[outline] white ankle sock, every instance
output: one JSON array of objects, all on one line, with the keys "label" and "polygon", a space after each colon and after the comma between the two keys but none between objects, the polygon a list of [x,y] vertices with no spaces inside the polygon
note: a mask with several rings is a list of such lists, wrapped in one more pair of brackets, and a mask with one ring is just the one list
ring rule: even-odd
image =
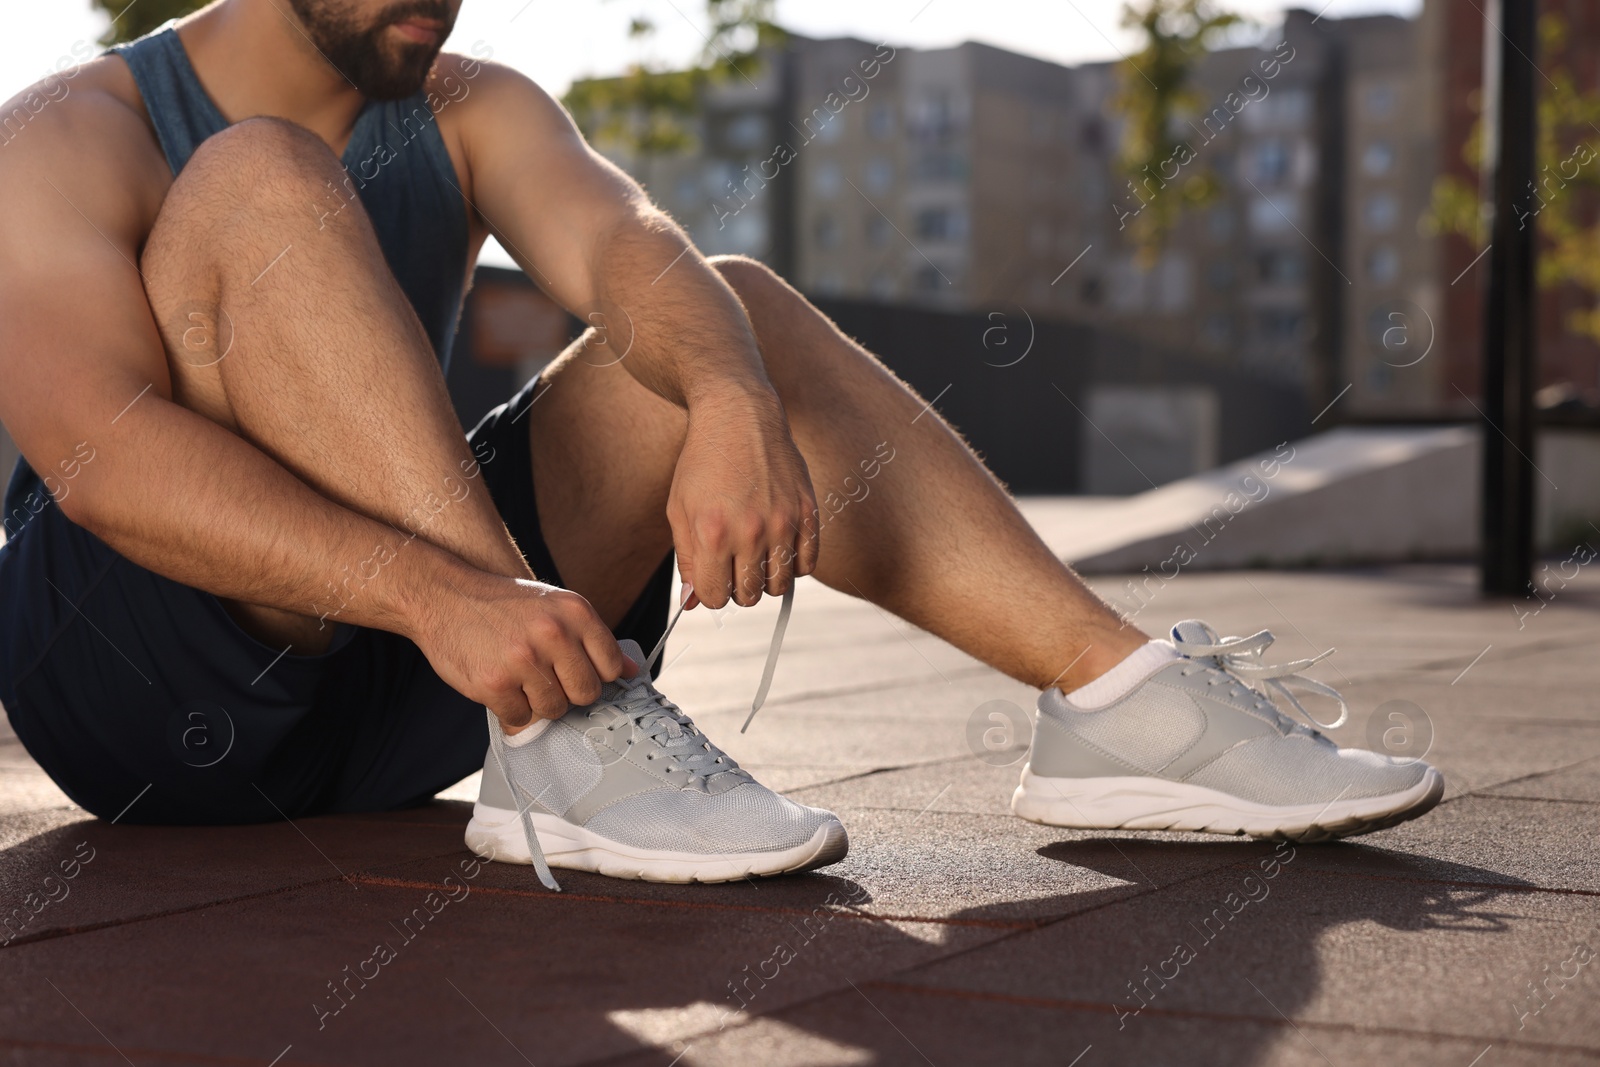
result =
[{"label": "white ankle sock", "polygon": [[530,742],[540,735],[552,720],[538,719],[515,735],[508,734],[504,736],[504,744],[509,748],[518,748]]},{"label": "white ankle sock", "polygon": [[1170,641],[1155,639],[1140,647],[1107,672],[1091,682],[1065,695],[1066,703],[1076,710],[1085,711],[1099,710],[1123,698],[1160,669],[1181,658]]}]

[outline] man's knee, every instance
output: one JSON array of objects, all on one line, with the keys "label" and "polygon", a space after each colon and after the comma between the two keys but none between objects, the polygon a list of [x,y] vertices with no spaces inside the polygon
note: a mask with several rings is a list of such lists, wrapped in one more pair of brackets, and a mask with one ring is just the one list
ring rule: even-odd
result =
[{"label": "man's knee", "polygon": [[775,272],[763,263],[743,255],[717,255],[707,259],[753,314],[759,310],[770,311],[781,307],[786,303],[805,300]]},{"label": "man's knee", "polygon": [[245,221],[258,226],[268,217],[287,213],[287,218],[317,223],[319,206],[333,212],[356,194],[344,188],[349,177],[329,147],[314,133],[286,120],[258,116],[230,126],[202,142],[173,183],[157,220],[157,228],[200,225],[221,234],[229,223]]},{"label": "man's knee", "polygon": [[714,256],[708,260],[737,294],[751,319],[770,377],[786,394],[784,403],[794,405],[807,399],[800,393],[834,389],[839,375],[857,373],[865,364],[882,371],[878,359],[844,334],[829,318],[767,265],[743,255]]},{"label": "man's knee", "polygon": [[242,193],[271,194],[284,191],[301,192],[334,176],[344,177],[343,168],[331,149],[318,135],[297,124],[279,118],[259,117],[242,121],[214,134],[197,148],[179,180],[194,170],[198,178],[224,183]]}]

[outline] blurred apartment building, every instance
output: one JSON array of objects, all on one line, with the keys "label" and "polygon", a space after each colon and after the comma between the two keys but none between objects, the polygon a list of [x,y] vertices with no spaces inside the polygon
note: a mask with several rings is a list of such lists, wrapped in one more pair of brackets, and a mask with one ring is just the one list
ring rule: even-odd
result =
[{"label": "blurred apartment building", "polygon": [[[1209,53],[1196,73],[1201,104],[1174,131],[1193,151],[1187,170],[1208,169],[1221,184],[1215,201],[1183,214],[1157,257],[1139,256],[1121,222],[1149,196],[1165,195],[1157,177],[1135,184],[1119,168],[1115,65],[1063,66],[975,43],[934,50],[895,49],[858,40],[792,38],[783,53],[708,92],[695,152],[641,160],[616,144],[601,147],[637,176],[708,252],[740,252],[766,260],[808,294],[1075,320],[1182,354],[1199,365],[1254,374],[1302,389],[1314,411],[1339,398],[1328,421],[1470,416],[1464,393],[1475,396],[1481,263],[1451,287],[1478,252],[1460,238],[1425,236],[1421,226],[1440,169],[1459,169],[1481,65],[1482,19],[1468,4],[1429,0],[1418,20],[1387,16],[1335,19],[1289,10],[1276,42]],[[1596,345],[1563,334],[1554,296],[1544,322],[1549,380],[1596,381]],[[1556,0],[1572,10],[1573,41],[1592,58],[1600,49],[1600,25],[1590,0]]]}]

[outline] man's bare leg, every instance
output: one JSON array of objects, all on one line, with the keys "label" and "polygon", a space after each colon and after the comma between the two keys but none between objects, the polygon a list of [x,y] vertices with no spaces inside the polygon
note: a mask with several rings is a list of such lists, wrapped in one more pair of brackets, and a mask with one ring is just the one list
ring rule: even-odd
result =
[{"label": "man's bare leg", "polygon": [[[203,144],[170,190],[141,259],[147,292],[167,349],[175,400],[246,438],[329,499],[445,548],[483,570],[514,577],[530,577],[476,472],[428,338],[387,266],[359,201],[331,213],[328,189],[342,187],[344,171],[329,149],[311,133],[286,123],[259,119],[237,124]],[[255,637],[308,653],[326,648],[332,633],[309,604],[305,615],[234,602],[229,609]]]},{"label": "man's bare leg", "polygon": [[[785,406],[794,436],[809,466],[819,501],[869,490],[825,525],[816,576],[835,588],[869,599],[1018,679],[1040,688],[1055,684],[1070,690],[1103,673],[1147,640],[1086,589],[1037,537],[1000,486],[936,412],[768,269],[750,260],[722,256],[712,261],[742,299],[756,330],[769,375]],[[589,599],[608,621],[625,609],[671,544],[664,508],[686,420],[680,410],[639,385],[616,361],[618,341],[590,333],[546,372],[547,386],[530,412],[536,491],[545,536],[566,583]],[[886,442],[895,457],[867,482],[861,464],[875,461]]]},{"label": "man's bare leg", "polygon": [[[204,147],[174,185],[144,255],[146,283],[170,353],[176,399],[247,438],[332,499],[405,530],[441,500],[449,500],[420,535],[489,571],[527,574],[481,484],[462,477],[472,462],[425,335],[386,266],[358,203],[327,217],[325,182],[343,179],[338,162],[315,137],[283,124],[260,120],[235,127]],[[848,508],[827,526],[818,577],[839,589],[867,597],[1020,679],[1069,686],[1099,674],[1142,640],[1080,585],[1032,533],[1003,492],[954,434],[908,390],[767,270],[747,260],[717,262],[745,303],[819,493],[844,492],[886,441],[896,457],[872,483],[870,503]],[[681,410],[638,385],[592,336],[559,363],[529,414],[539,509],[549,546],[568,586],[588,597],[608,623],[618,622],[671,544],[664,507],[685,419]],[[238,604],[236,614],[258,635],[312,652],[329,640],[316,618]],[[464,484],[470,491],[456,502],[449,487]]]}]

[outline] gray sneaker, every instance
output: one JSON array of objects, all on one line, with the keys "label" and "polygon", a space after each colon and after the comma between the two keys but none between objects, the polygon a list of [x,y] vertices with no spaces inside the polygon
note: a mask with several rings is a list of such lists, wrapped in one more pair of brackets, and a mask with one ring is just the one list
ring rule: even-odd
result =
[{"label": "gray sneaker", "polygon": [[[605,684],[600,701],[531,727],[538,735],[518,747],[490,745],[480,795],[466,832],[466,845],[482,858],[535,865],[548,886],[556,887],[541,865],[590,871],[613,877],[669,882],[717,882],[815,869],[844,859],[849,847],[842,822],[830,811],[799,805],[767,789],[706,738],[690,719],[655,688],[644,669],[636,678]],[[637,664],[647,662],[636,642],[624,640],[621,647]]]},{"label": "gray sneaker", "polygon": [[1263,690],[1276,691],[1310,718],[1283,683],[1287,680],[1338,699],[1337,691],[1297,674],[1316,660],[1274,666],[1263,663],[1260,656],[1274,638],[1267,630],[1247,638],[1222,638],[1206,624],[1191,619],[1174,626],[1171,639],[1181,658],[1160,669],[1120,700],[1094,711],[1079,711],[1053,687],[1039,697],[1033,748],[1011,803],[1014,814],[1034,822],[1077,828],[1199,831],[1309,842],[1373,831],[1419,816],[1437,804],[1445,787],[1439,771],[1421,761],[1402,761],[1361,750],[1345,749],[1279,711]]}]

